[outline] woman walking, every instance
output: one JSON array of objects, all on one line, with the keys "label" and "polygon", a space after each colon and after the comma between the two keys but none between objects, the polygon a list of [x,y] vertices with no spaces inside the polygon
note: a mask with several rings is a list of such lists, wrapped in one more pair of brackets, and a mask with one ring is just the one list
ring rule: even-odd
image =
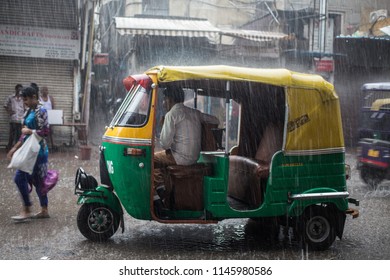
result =
[{"label": "woman walking", "polygon": [[[21,221],[30,218],[49,218],[48,207],[48,199],[46,194],[42,195],[41,190],[43,181],[47,173],[48,159],[48,148],[45,138],[48,134],[49,130],[47,112],[39,102],[39,92],[33,87],[27,87],[22,92],[23,102],[28,109],[25,113],[23,122],[22,135],[19,140],[6,156],[11,159],[16,150],[21,147],[24,141],[34,133],[42,137],[40,144],[40,150],[31,175],[29,173],[19,170],[16,171],[14,180],[18,188],[22,198],[23,206],[21,213],[17,216],[12,217],[13,220]],[[32,205],[29,194],[30,193],[29,186],[30,184],[34,185],[40,202],[41,211],[34,215],[32,215],[31,210]]]}]

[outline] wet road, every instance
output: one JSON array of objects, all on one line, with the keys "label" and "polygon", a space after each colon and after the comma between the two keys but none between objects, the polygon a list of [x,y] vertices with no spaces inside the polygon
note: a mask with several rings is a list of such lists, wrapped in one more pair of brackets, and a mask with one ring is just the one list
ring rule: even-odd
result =
[{"label": "wet road", "polygon": [[[98,154],[95,146],[91,161],[82,161],[76,158],[78,151],[70,149],[51,154],[50,167],[61,171],[61,179],[49,196],[50,219],[34,220],[24,223],[15,223],[9,218],[19,212],[21,203],[16,187],[12,180],[14,171],[5,168],[8,162],[5,158],[5,152],[0,150],[1,209],[0,214],[0,259],[6,260],[53,259],[82,259],[86,260],[125,259],[261,259],[268,260],[283,259],[287,260],[320,259],[352,260],[357,259],[369,260],[390,259],[390,181],[384,182],[377,191],[372,191],[363,185],[356,170],[355,159],[353,153],[347,153],[347,162],[352,166],[352,180],[348,181],[350,195],[360,200],[360,217],[354,220],[348,215],[342,240],[337,239],[329,250],[322,252],[315,252],[303,250],[296,241],[280,236],[279,240],[275,240],[261,230],[253,223],[246,219],[227,220],[214,225],[166,225],[155,222],[136,220],[125,214],[125,233],[119,231],[106,243],[94,243],[85,239],[77,229],[76,220],[78,208],[73,190],[74,174],[78,166],[83,166],[88,173],[98,177]],[[35,194],[32,194],[34,209],[36,212],[39,204]]]}]

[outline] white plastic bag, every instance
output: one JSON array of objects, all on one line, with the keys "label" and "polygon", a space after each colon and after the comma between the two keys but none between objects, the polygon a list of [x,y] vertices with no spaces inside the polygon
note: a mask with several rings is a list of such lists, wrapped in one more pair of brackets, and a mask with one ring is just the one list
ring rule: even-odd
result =
[{"label": "white plastic bag", "polygon": [[40,149],[40,145],[39,143],[42,138],[35,133],[32,133],[19,149],[13,154],[10,164],[9,163],[8,168],[13,168],[21,170],[30,174],[32,174],[35,163]]}]

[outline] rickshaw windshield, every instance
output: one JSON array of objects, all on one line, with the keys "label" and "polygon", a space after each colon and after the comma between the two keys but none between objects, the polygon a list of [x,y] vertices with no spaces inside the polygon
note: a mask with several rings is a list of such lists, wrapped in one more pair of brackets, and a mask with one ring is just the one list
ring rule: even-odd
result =
[{"label": "rickshaw windshield", "polygon": [[[390,107],[388,104],[390,101],[390,91],[374,90],[376,91],[364,91],[363,93],[363,97],[362,104],[363,108],[372,108],[375,110],[377,110],[384,105],[387,105],[387,107]],[[388,102],[383,102],[387,100]],[[377,107],[378,108],[373,108],[373,107]]]},{"label": "rickshaw windshield", "polygon": [[149,117],[151,97],[151,89],[146,89],[140,85],[137,85],[132,88],[127,95],[121,106],[115,116],[110,126],[121,126],[140,127],[145,125]]}]

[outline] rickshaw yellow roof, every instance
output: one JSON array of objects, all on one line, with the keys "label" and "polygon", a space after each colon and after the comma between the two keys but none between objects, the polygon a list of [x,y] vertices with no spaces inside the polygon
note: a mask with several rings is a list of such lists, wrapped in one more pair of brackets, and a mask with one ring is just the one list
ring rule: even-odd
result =
[{"label": "rickshaw yellow roof", "polygon": [[338,98],[334,90],[333,85],[324,80],[321,76],[312,74],[306,74],[295,72],[285,69],[269,69],[253,68],[218,65],[213,65],[211,66],[156,66],[146,71],[146,74],[157,74],[157,78],[159,82],[169,82],[192,79],[214,79],[225,80],[248,81],[257,82],[279,86],[314,88],[318,90],[324,95],[325,99],[334,99]]},{"label": "rickshaw yellow roof", "polygon": [[383,99],[379,99],[374,101],[371,107],[371,110],[375,111],[379,111],[379,110],[382,106],[389,105],[390,103],[390,98],[387,98]]}]

